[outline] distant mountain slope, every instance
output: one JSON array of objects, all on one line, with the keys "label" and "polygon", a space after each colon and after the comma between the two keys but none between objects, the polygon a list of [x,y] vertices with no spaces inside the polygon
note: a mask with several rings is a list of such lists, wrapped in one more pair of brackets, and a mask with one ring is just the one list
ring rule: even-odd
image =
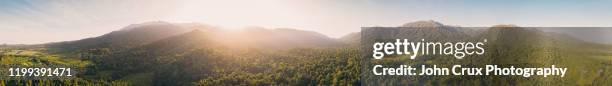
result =
[{"label": "distant mountain slope", "polygon": [[139,46],[155,41],[187,32],[194,28],[189,27],[185,27],[178,25],[165,22],[148,22],[146,23],[138,24],[134,24],[126,27],[120,30],[111,32],[107,34],[97,37],[89,38],[73,41],[60,42],[47,44],[50,49],[56,50],[60,52],[74,52],[97,48],[108,48],[112,50],[117,50],[126,49]]},{"label": "distant mountain slope", "polygon": [[339,38],[339,40],[345,43],[352,44],[356,44],[360,42],[361,40],[360,41],[361,37],[361,32],[352,32],[354,33],[350,33],[346,35]]},{"label": "distant mountain slope", "polygon": [[[318,47],[331,47],[343,44],[340,41],[330,38],[322,34],[316,32],[285,28],[272,29],[260,28],[247,28],[235,31],[231,30],[225,30],[206,25],[194,23],[170,23],[158,21],[159,22],[149,22],[138,24],[132,24],[120,30],[111,32],[101,36],[72,41],[59,42],[46,44],[50,51],[62,53],[86,52],[91,49],[98,49],[105,48],[111,51],[116,52],[123,50],[140,47],[157,41],[189,32],[193,30],[197,30],[204,31],[210,35],[211,40],[229,47],[230,48],[253,48],[286,49],[295,48]],[[175,45],[178,46],[186,46],[184,45]]]},{"label": "distant mountain slope", "polygon": [[[458,31],[461,29],[459,27],[449,26],[433,21],[416,21],[418,22],[407,23],[401,26],[397,27],[368,27],[368,29],[361,30],[364,32],[361,32],[362,36],[367,37],[361,40],[376,40],[374,39],[369,39],[372,38],[403,38],[411,40],[419,40],[424,39],[427,41],[453,41],[462,40],[470,36],[468,35],[462,31]],[[389,39],[384,39],[387,40],[391,40]]]},{"label": "distant mountain slope", "polygon": [[[170,37],[163,39],[141,46],[124,50],[125,51],[114,52],[109,55],[106,55],[101,58],[97,58],[102,61],[104,61],[97,64],[104,65],[111,65],[109,66],[105,66],[111,69],[118,69],[130,71],[146,71],[142,70],[130,68],[121,68],[128,65],[135,67],[146,68],[150,68],[152,63],[153,64],[172,63],[165,59],[177,59],[175,58],[164,58],[166,57],[170,57],[174,55],[179,55],[187,53],[191,53],[193,50],[200,49],[208,49],[207,45],[208,46],[212,46],[216,44],[210,39],[211,35],[210,34],[196,29],[192,31],[182,34],[175,36]],[[120,60],[122,61],[115,61]],[[121,64],[123,65],[116,65]]]}]

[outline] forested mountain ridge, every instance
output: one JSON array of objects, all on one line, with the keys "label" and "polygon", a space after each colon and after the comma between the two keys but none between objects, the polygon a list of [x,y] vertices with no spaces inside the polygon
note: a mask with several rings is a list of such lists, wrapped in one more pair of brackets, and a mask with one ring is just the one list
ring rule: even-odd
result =
[{"label": "forested mountain ridge", "polygon": [[[384,66],[398,66],[390,64],[402,64],[414,66],[426,65],[430,66],[435,65],[439,67],[448,67],[458,64],[479,67],[492,64],[503,66],[526,67],[544,67],[552,65],[556,65],[559,67],[567,67],[569,71],[580,71],[570,73],[564,77],[531,77],[527,78],[519,76],[418,76],[411,77],[397,76],[362,76],[361,80],[368,85],[472,85],[607,85],[612,84],[604,80],[608,79],[612,79],[612,73],[606,73],[601,71],[611,71],[612,59],[609,59],[612,45],[606,44],[600,44],[583,41],[562,33],[555,33],[545,32],[536,27],[522,27],[514,25],[495,25],[491,27],[447,27],[443,24],[430,21],[423,21],[413,25],[411,23],[398,27],[369,27],[361,32],[363,36],[361,40],[365,40],[365,45],[369,45],[375,41],[392,41],[397,38],[408,39],[414,41],[419,41],[424,38],[427,41],[440,42],[449,41],[482,41],[486,38],[485,51],[484,55],[467,56],[462,59],[455,59],[450,56],[430,55],[424,55],[416,60],[408,59],[404,56],[399,55],[395,56],[389,56],[381,60],[372,60],[371,63],[380,64]],[[371,46],[364,46],[365,51],[372,51]],[[372,68],[370,64],[363,68]],[[597,70],[596,72],[586,70]],[[602,59],[602,57],[607,57],[607,59]]]},{"label": "forested mountain ridge", "polygon": [[[80,59],[91,61],[95,64],[87,68],[82,76],[95,80],[107,80],[136,83],[139,85],[191,85],[198,81],[200,84],[221,83],[216,81],[199,81],[200,79],[218,77],[232,77],[236,75],[226,75],[222,71],[239,73],[240,74],[263,74],[267,71],[271,71],[283,69],[273,65],[278,65],[290,63],[294,66],[301,66],[296,63],[304,64],[308,62],[326,60],[340,60],[338,59],[328,59],[331,57],[319,57],[285,56],[285,52],[299,50],[313,53],[320,52],[311,48],[319,48],[323,50],[342,48],[344,43],[316,32],[285,28],[271,29],[255,27],[247,28],[239,30],[226,30],[216,27],[201,26],[190,24],[194,27],[187,27],[183,24],[175,24],[163,22],[150,22],[141,24],[131,25],[123,29],[98,37],[74,41],[55,43],[49,44],[49,49],[63,49],[62,51],[77,53]],[[356,83],[356,78],[349,82],[344,82],[344,84]],[[285,74],[279,75],[273,77],[289,77]],[[291,77],[305,76],[301,73]],[[257,80],[250,78],[245,78],[241,80]],[[305,80],[318,80],[311,77]],[[309,70],[314,67],[308,67],[308,69],[299,69],[302,70]],[[275,84],[271,82],[266,82],[268,85]],[[259,77],[263,78],[263,76],[252,76],[253,77]],[[290,84],[286,82],[279,82],[279,83]],[[240,84],[237,81],[232,84]],[[327,75],[324,72],[320,75]],[[239,75],[242,76],[250,76],[252,75]],[[71,46],[66,48],[62,46]],[[352,65],[356,65],[355,61]],[[359,66],[351,66],[355,68]]]},{"label": "forested mountain ridge", "polygon": [[[72,41],[58,42],[54,43],[44,44],[47,46],[54,52],[68,52],[68,53],[72,52],[85,51],[89,49],[102,48],[108,48],[112,50],[118,50],[127,49],[140,46],[152,42],[187,32],[192,30],[192,28],[189,28],[178,25],[165,22],[148,22],[146,23],[138,24],[134,24],[126,27],[120,30],[108,33],[101,36]],[[209,28],[207,27],[199,27],[202,28]]]},{"label": "forested mountain ridge", "polygon": [[138,47],[164,39],[186,33],[195,30],[205,31],[211,35],[211,39],[225,45],[236,47],[268,48],[282,49],[302,47],[316,47],[320,46],[325,47],[342,45],[342,43],[317,32],[309,31],[304,31],[295,29],[285,28],[271,29],[255,27],[247,28],[235,31],[229,30],[224,30],[219,27],[193,23],[177,23],[177,24],[160,21],[129,25],[122,29],[105,34],[101,36],[95,37],[72,41],[59,42],[44,44],[43,45],[47,46],[52,52],[71,53],[83,51],[87,51],[89,49],[107,48],[113,51],[129,49]]}]

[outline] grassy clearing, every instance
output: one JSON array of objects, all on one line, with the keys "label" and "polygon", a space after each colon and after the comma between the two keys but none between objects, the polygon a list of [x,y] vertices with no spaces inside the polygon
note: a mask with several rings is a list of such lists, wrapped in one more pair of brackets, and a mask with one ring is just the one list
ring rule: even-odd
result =
[{"label": "grassy clearing", "polygon": [[0,65],[15,65],[29,67],[43,66],[52,65],[57,65],[72,66],[81,67],[81,68],[91,64],[91,62],[87,61],[82,61],[84,60],[66,58],[56,55],[52,55],[44,53],[39,51],[29,50],[3,50],[0,54],[1,58],[0,61]]}]

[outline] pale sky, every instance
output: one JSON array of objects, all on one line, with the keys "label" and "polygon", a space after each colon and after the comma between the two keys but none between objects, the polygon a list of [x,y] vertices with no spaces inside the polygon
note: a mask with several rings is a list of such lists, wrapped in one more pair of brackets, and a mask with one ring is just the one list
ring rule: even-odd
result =
[{"label": "pale sky", "polygon": [[98,36],[117,30],[128,25],[152,21],[165,21],[173,23],[199,23],[213,25],[230,29],[237,29],[254,26],[270,28],[292,28],[318,32],[336,38],[340,37],[349,33],[359,31],[362,26],[398,26],[405,23],[423,20],[434,20],[444,24],[477,27],[484,27],[499,24],[513,24],[527,27],[608,27],[612,26],[612,5],[612,1],[602,0],[12,0],[8,1],[4,0],[0,2],[0,43],[19,44],[33,44],[74,40]]}]

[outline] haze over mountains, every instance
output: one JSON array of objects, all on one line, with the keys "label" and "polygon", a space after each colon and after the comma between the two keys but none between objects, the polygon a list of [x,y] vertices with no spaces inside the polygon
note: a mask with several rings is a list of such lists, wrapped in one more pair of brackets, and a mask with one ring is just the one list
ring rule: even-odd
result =
[{"label": "haze over mountains", "polygon": [[331,38],[319,33],[311,31],[305,31],[288,28],[284,28],[270,29],[257,27],[247,28],[239,30],[227,30],[207,25],[193,23],[187,24],[179,24],[157,21],[130,25],[120,30],[111,32],[101,36],[72,41],[59,42],[46,44],[49,48],[61,51],[75,51],[98,48],[109,48],[112,50],[119,50],[126,49],[153,44],[160,44],[158,42],[162,42],[174,39],[182,39],[179,37],[188,38],[202,38],[200,37],[194,37],[199,35],[190,36],[189,34],[204,34],[209,35],[206,39],[223,45],[229,48],[262,48],[283,49],[303,47],[328,47],[342,45],[343,43],[338,40]]},{"label": "haze over mountains", "polygon": [[[147,22],[139,24],[133,24],[125,27],[120,30],[111,32],[101,36],[72,41],[59,42],[45,44],[51,49],[55,49],[58,51],[74,51],[98,48],[109,48],[112,50],[122,50],[142,46],[163,40],[169,40],[166,38],[178,39],[173,36],[177,36],[198,30],[197,32],[210,35],[207,39],[228,48],[259,48],[282,49],[316,47],[328,47],[348,45],[358,45],[362,34],[361,32],[356,32],[348,34],[339,38],[332,38],[316,32],[287,28],[279,28],[273,29],[257,27],[248,28],[237,30],[228,30],[204,24],[190,23],[171,23],[160,21],[155,21],[153,22]],[[419,39],[424,37],[427,38],[442,38],[440,37],[460,39],[480,34],[488,30],[460,27],[447,25],[431,20],[427,20],[425,21],[418,21],[404,24],[397,27],[407,27],[412,29],[408,30],[390,31],[386,33],[375,33],[365,34],[371,36],[398,33],[404,33],[397,36]],[[519,26],[505,25],[496,25],[492,27],[517,27]]]}]

